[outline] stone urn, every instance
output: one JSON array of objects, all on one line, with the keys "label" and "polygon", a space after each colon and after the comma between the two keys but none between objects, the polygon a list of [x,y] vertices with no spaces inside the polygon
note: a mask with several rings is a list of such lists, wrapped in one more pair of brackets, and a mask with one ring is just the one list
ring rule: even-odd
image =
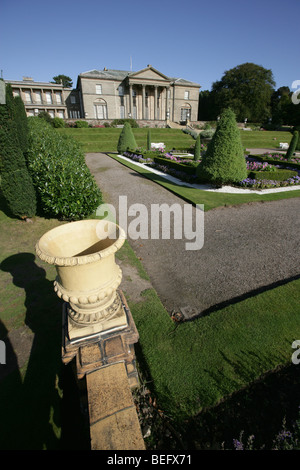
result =
[{"label": "stone urn", "polygon": [[58,296],[66,302],[66,308],[68,316],[68,335],[70,340],[117,328],[127,327],[127,321],[118,290],[122,277],[121,270],[115,261],[115,254],[123,245],[126,237],[123,229],[114,223],[106,220],[82,220],[61,225],[45,233],[36,244],[36,253],[40,259],[55,266],[57,271],[57,277],[54,283],[54,289]]}]

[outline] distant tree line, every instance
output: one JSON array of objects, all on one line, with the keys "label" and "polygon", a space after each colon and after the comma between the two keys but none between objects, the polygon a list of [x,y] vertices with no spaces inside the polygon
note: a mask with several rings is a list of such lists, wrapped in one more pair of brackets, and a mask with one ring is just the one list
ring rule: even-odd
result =
[{"label": "distant tree line", "polygon": [[257,123],[274,127],[279,127],[283,125],[300,126],[300,105],[293,104],[292,97],[293,93],[288,86],[281,87],[276,90],[272,71],[258,65],[251,63],[245,63],[224,72],[223,76],[220,80],[213,83],[211,91],[205,90],[200,92],[199,97],[199,107],[198,120],[211,121],[215,121],[220,116],[224,109],[231,108],[235,113],[238,122],[244,122],[246,118],[248,122]]}]

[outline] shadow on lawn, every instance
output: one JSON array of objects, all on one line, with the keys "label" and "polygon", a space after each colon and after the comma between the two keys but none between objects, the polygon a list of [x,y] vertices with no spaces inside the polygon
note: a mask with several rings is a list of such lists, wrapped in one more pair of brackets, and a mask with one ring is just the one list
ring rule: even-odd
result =
[{"label": "shadow on lawn", "polygon": [[[0,403],[1,423],[1,438],[0,447],[5,450],[16,449],[36,450],[41,449],[59,449],[72,448],[82,449],[82,442],[79,437],[82,426],[79,415],[79,398],[74,376],[70,367],[61,365],[61,330],[62,304],[53,291],[53,282],[46,279],[46,271],[35,263],[35,256],[31,253],[19,253],[6,258],[1,264],[1,270],[11,273],[14,285],[25,290],[26,295],[25,306],[26,310],[25,323],[34,334],[33,340],[25,376],[21,376],[14,350],[7,337],[5,338],[7,354],[6,364],[15,370],[1,381]],[[2,337],[5,332],[2,326]]]},{"label": "shadow on lawn", "polygon": [[193,321],[197,316],[201,317],[209,315],[212,313],[225,308],[230,305],[233,305],[241,302],[245,300],[256,296],[265,292],[270,291],[278,287],[283,286],[299,279],[300,279],[300,274],[298,274],[288,278],[257,288],[243,294],[216,304],[202,311],[197,315],[192,318]]},{"label": "shadow on lawn", "polygon": [[240,440],[240,435],[243,431],[243,441],[245,445],[249,436],[254,435],[254,450],[273,450],[275,437],[283,430],[283,421],[286,420],[286,429],[293,433],[295,424],[299,417],[299,395],[300,381],[299,366],[291,364],[271,372],[229,397],[218,405],[202,412],[196,417],[191,419],[185,428],[186,446],[190,449],[234,449],[233,439]]}]

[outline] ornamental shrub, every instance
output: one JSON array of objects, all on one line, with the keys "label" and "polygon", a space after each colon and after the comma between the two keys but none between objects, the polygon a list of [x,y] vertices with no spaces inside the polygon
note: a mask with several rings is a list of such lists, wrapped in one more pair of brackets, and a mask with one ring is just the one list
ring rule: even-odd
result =
[{"label": "ornamental shrub", "polygon": [[75,127],[78,128],[88,128],[89,126],[88,122],[79,120],[80,121],[76,121],[75,123]]},{"label": "ornamental shrub", "polygon": [[206,153],[197,169],[197,175],[199,179],[217,185],[237,183],[243,180],[247,177],[247,172],[246,163],[239,130],[238,129],[234,112],[228,107],[222,114],[215,133],[209,145]]},{"label": "ornamental shrub", "polygon": [[125,123],[129,123],[132,128],[139,128],[139,126],[135,119],[131,119],[121,118],[120,119],[116,119],[112,121],[111,126],[113,127],[119,125],[124,125]]},{"label": "ornamental shrub", "polygon": [[264,180],[281,181],[285,181],[298,175],[298,172],[296,171],[285,169],[276,169],[273,171],[249,171],[248,174],[248,178],[258,180]]},{"label": "ornamental shrub", "polygon": [[37,206],[36,201],[36,195],[31,178],[27,169],[14,170],[16,171],[4,172],[1,176],[1,190],[11,213],[16,217],[23,219],[33,217],[36,213]]},{"label": "ornamental shrub", "polygon": [[16,96],[14,99],[14,105],[15,121],[17,128],[17,133],[20,146],[23,153],[25,154],[27,150],[28,146],[28,132],[29,134],[27,117],[24,104],[21,98],[22,97]]},{"label": "ornamental shrub", "polygon": [[147,138],[147,150],[150,151],[151,149],[151,131],[152,130],[148,129]]},{"label": "ornamental shrub", "polygon": [[6,104],[0,105],[0,159],[1,181],[1,189],[3,196],[12,215],[16,217],[25,218],[34,216],[36,212],[36,197],[32,181],[29,175],[24,155],[20,146],[20,141],[18,137],[18,127],[15,120],[16,110],[11,86],[6,84]]},{"label": "ornamental shrub", "polygon": [[56,117],[54,118],[53,118],[51,123],[54,128],[64,128],[65,126],[65,122],[62,118]]},{"label": "ornamental shrub", "polygon": [[52,124],[52,119],[53,119],[48,112],[44,111],[40,111],[38,115],[39,118],[44,120],[50,124]]},{"label": "ornamental shrub", "polygon": [[38,196],[40,207],[44,214],[51,217],[57,217],[66,220],[75,220],[83,218],[90,215],[98,206],[102,200],[101,193],[94,179],[85,163],[84,155],[79,145],[74,139],[60,135],[52,126],[37,118],[28,118],[29,130],[29,134],[28,165]]},{"label": "ornamental shrub", "polygon": [[199,133],[196,140],[194,151],[194,160],[197,161],[199,160],[201,153],[201,142],[200,133]]},{"label": "ornamental shrub", "polygon": [[299,134],[297,130],[293,132],[294,133],[288,149],[286,153],[286,156],[287,160],[291,160],[295,151],[296,151],[297,146],[298,142],[298,138]]},{"label": "ornamental shrub", "polygon": [[122,153],[128,150],[134,150],[138,147],[137,146],[133,132],[131,127],[129,123],[125,122],[124,126],[121,131],[117,146],[118,153]]}]

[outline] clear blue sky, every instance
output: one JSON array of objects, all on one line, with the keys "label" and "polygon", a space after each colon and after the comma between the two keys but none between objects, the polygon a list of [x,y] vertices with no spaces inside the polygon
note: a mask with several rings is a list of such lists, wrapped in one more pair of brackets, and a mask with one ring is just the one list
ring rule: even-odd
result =
[{"label": "clear blue sky", "polygon": [[70,76],[75,87],[78,74],[90,70],[107,68],[125,70],[139,70],[150,64],[167,76],[187,79],[199,83],[202,90],[210,90],[213,82],[221,79],[225,71],[246,62],[252,62],[272,70],[277,89],[284,85],[291,87],[293,81],[300,80],[299,39],[300,0],[238,0],[193,0],[188,2],[176,0],[153,0],[149,2],[134,0],[69,0],[0,0],[0,69],[5,80],[22,80],[22,76],[30,76],[36,81],[51,81],[54,75],[63,74]]}]

